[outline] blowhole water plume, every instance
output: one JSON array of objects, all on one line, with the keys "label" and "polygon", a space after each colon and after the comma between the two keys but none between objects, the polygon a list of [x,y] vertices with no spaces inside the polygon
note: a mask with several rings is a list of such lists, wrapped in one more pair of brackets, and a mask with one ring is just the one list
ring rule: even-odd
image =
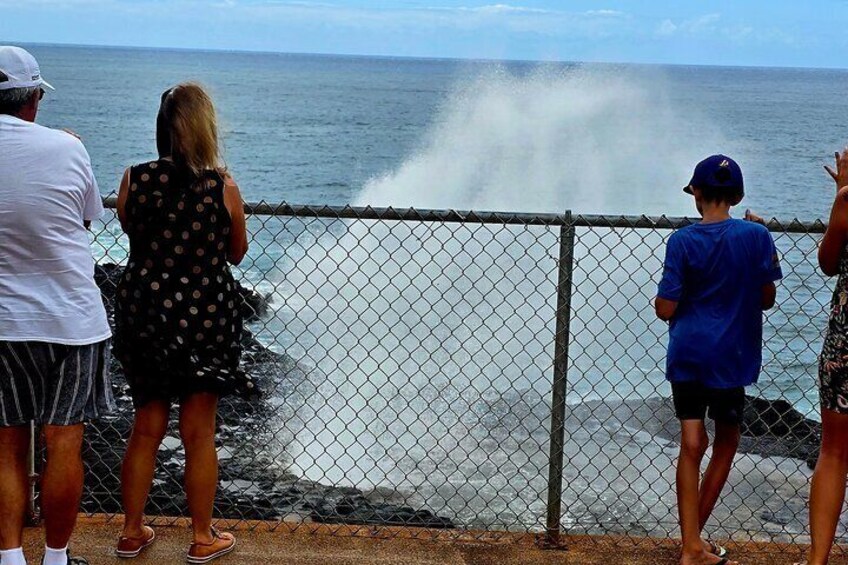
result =
[{"label": "blowhole water plume", "polygon": [[[313,413],[292,444],[293,470],[314,480],[361,487],[391,487],[448,508],[462,520],[501,520],[520,514],[532,524],[541,515],[546,465],[559,247],[558,229],[536,226],[350,221],[322,224],[325,234],[306,246],[284,283],[302,300],[283,326],[305,359],[314,360],[322,376]],[[692,203],[680,192],[695,161],[720,147],[719,138],[690,114],[682,118],[668,102],[661,75],[647,69],[640,77],[614,67],[542,69],[521,76],[499,68],[461,85],[447,99],[417,151],[394,171],[368,182],[357,199],[359,205],[543,212],[684,213]],[[602,379],[604,391],[623,384],[624,395],[657,392],[645,376],[655,370],[660,341],[654,337],[643,344],[630,336],[662,332],[648,310],[662,239],[654,233],[647,246],[639,234],[599,230],[577,243],[572,357],[577,395],[596,391],[585,379]],[[609,348],[623,348],[630,355],[605,374]],[[631,320],[624,332],[604,326],[604,317]],[[596,245],[600,251],[589,255],[588,245]]]},{"label": "blowhole water plume", "polygon": [[355,201],[358,205],[550,212],[572,209],[582,213],[689,213],[692,205],[680,192],[694,164],[711,152],[730,151],[719,133],[695,112],[672,107],[665,78],[659,69],[603,66],[546,67],[521,75],[500,67],[460,85],[448,97],[417,151],[395,170],[368,182]]}]

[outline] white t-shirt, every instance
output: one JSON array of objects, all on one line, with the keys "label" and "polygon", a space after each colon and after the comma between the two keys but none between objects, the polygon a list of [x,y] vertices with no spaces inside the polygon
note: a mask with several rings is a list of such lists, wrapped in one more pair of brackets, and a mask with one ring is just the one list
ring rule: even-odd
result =
[{"label": "white t-shirt", "polygon": [[100,292],[93,279],[94,263],[84,222],[96,219],[103,214],[101,197],[93,174],[89,157],[82,143],[67,133],[47,128],[7,115],[0,115],[0,341],[36,341],[72,345],[87,345],[108,339],[111,335]]}]

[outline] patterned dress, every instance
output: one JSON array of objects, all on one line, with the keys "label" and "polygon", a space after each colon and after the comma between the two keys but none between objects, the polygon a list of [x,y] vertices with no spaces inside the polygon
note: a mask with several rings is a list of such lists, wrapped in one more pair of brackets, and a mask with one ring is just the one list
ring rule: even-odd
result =
[{"label": "patterned dress", "polygon": [[842,413],[848,413],[848,245],[841,254],[839,266],[839,274],[832,300],[828,327],[820,359],[819,370],[819,381],[821,404],[823,408]]},{"label": "patterned dress", "polygon": [[125,229],[130,239],[130,258],[117,289],[115,314],[116,330],[114,350],[124,369],[135,405],[141,406],[153,400],[171,400],[200,392],[249,396],[255,391],[254,383],[239,368],[242,329],[241,300],[227,261],[231,220],[224,204],[224,180],[218,172],[209,171],[197,182],[190,182],[170,160],[159,160],[131,167],[130,184],[125,210]]}]

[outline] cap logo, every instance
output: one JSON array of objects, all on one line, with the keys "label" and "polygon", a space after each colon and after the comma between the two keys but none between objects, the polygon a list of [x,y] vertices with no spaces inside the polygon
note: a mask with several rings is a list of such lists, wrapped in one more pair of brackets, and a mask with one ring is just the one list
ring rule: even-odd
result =
[{"label": "cap logo", "polygon": [[721,167],[722,167],[726,168],[730,166],[729,161],[726,159],[725,159],[718,165]]}]

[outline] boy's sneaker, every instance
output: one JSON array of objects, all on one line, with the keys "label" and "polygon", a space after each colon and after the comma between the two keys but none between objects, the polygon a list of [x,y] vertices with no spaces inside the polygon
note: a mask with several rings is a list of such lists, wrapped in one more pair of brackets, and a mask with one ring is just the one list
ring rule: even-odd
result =
[{"label": "boy's sneaker", "polygon": [[[68,565],[90,565],[88,561],[84,558],[80,557],[71,557],[69,550],[67,553],[67,561]],[[42,560],[42,565],[44,561]]]}]

